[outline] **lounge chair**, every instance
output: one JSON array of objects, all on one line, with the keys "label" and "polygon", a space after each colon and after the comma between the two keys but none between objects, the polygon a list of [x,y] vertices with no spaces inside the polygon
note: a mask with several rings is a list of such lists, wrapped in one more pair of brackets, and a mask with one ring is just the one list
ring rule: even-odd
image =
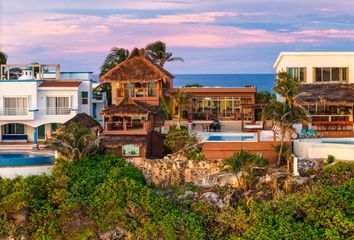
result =
[{"label": "lounge chair", "polygon": [[218,120],[214,120],[213,123],[210,124],[209,128],[215,132],[218,131],[220,132],[221,130],[221,125],[219,121]]},{"label": "lounge chair", "polygon": [[300,139],[301,138],[305,138],[309,137],[309,132],[308,134],[307,130],[303,129],[302,128],[299,134]]},{"label": "lounge chair", "polygon": [[310,128],[308,132],[308,136],[311,137],[313,137],[316,138],[321,136],[314,130],[316,129]]}]

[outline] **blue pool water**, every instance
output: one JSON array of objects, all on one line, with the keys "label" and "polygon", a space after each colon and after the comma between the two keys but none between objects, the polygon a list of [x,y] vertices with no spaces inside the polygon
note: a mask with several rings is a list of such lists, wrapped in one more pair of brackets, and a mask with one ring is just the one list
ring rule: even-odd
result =
[{"label": "blue pool water", "polygon": [[252,136],[240,136],[224,135],[226,136],[220,135],[212,135],[207,138],[207,141],[247,141],[252,140],[255,138]]},{"label": "blue pool water", "polygon": [[36,155],[29,153],[15,153],[8,152],[4,153],[0,153],[0,167],[9,166],[25,166],[38,165],[42,165],[53,164],[54,162],[54,156],[50,155]]},{"label": "blue pool water", "polygon": [[346,140],[325,140],[321,141],[321,143],[336,144],[347,144],[354,145],[354,141],[352,140],[344,141]]}]

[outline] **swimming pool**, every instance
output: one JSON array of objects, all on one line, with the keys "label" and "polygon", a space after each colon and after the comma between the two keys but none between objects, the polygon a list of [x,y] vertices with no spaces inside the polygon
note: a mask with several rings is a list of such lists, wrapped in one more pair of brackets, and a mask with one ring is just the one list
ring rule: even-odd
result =
[{"label": "swimming pool", "polygon": [[1,153],[0,151],[0,167],[22,166],[46,165],[52,165],[54,162],[54,156],[50,155],[42,155],[23,152],[11,152]]},{"label": "swimming pool", "polygon": [[254,136],[246,135],[211,135],[206,138],[206,141],[233,141],[237,142],[246,141],[250,141],[254,140]]},{"label": "swimming pool", "polygon": [[354,141],[352,140],[325,140],[321,141],[321,143],[334,144],[347,144],[354,145]]}]

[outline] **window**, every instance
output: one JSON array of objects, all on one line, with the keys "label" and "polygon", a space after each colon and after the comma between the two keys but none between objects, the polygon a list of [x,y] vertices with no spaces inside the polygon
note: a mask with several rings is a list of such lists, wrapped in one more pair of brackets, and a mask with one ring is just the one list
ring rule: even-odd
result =
[{"label": "window", "polygon": [[47,105],[47,112],[46,110],[47,115],[65,115],[70,114],[69,101],[69,97],[47,97],[47,102],[46,107]]},{"label": "window", "polygon": [[83,105],[87,105],[88,103],[88,92],[86,91],[82,91],[84,92],[81,92],[82,103]]},{"label": "window", "polygon": [[25,132],[25,128],[23,124],[11,123],[12,124],[8,124],[4,125],[4,134],[7,135],[5,134],[12,135],[21,135],[19,134],[23,135]]},{"label": "window", "polygon": [[293,78],[293,79],[298,81],[303,82],[307,79],[305,79],[306,73],[306,68],[302,67],[292,67],[287,69],[289,71],[287,71],[291,78]]},{"label": "window", "polygon": [[4,100],[4,111],[6,116],[27,115],[28,114],[27,103],[27,98],[25,97],[5,97]]},{"label": "window", "polygon": [[123,156],[139,156],[139,147],[131,144],[127,145],[123,145],[122,147],[122,150]]},{"label": "window", "polygon": [[148,85],[148,96],[150,97],[151,96],[155,96],[155,83],[153,82],[149,82]]},{"label": "window", "polygon": [[60,124],[58,123],[52,123],[51,126],[51,131],[52,133],[57,131],[57,130],[60,126]]},{"label": "window", "polygon": [[314,78],[316,82],[330,82],[347,81],[347,68],[341,68],[335,67],[329,68],[331,67],[328,67],[324,68],[315,68],[314,74],[315,72],[315,76]]}]

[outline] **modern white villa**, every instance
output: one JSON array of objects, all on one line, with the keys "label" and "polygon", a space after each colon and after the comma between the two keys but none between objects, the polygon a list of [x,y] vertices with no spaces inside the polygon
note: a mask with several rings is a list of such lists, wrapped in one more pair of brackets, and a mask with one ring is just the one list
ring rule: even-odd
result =
[{"label": "modern white villa", "polygon": [[8,64],[6,65],[1,65],[0,74],[0,142],[33,142],[35,148],[39,141],[51,137],[56,131],[59,125],[66,122],[79,113],[85,113],[92,116],[92,72],[60,72],[60,64]]},{"label": "modern white villa", "polygon": [[274,65],[275,72],[286,71],[295,79],[303,83],[300,88],[296,101],[307,109],[311,115],[312,119],[312,124],[317,130],[327,132],[353,132],[354,80],[354,52],[281,52]]}]

